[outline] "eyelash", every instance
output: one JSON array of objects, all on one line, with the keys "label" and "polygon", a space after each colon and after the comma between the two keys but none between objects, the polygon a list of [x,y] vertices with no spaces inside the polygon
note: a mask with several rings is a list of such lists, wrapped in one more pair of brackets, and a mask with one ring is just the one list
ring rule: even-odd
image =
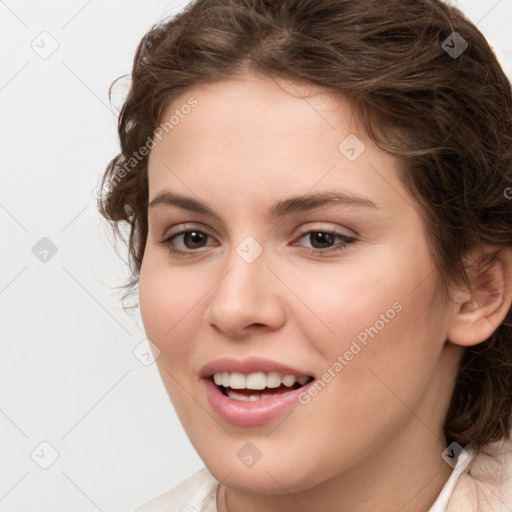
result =
[{"label": "eyelash", "polygon": [[[300,239],[308,235],[315,233],[320,233],[327,234],[342,240],[344,244],[324,249],[317,249],[303,248],[309,255],[323,255],[337,252],[345,250],[350,245],[356,242],[357,239],[332,230],[320,230],[307,230],[298,237]],[[177,249],[171,245],[172,241],[179,236],[192,232],[200,233],[208,237],[211,236],[202,231],[194,229],[185,229],[173,234],[162,241],[158,243],[163,246],[172,254],[178,256],[187,256],[199,252],[199,250],[194,250],[184,251]]]}]

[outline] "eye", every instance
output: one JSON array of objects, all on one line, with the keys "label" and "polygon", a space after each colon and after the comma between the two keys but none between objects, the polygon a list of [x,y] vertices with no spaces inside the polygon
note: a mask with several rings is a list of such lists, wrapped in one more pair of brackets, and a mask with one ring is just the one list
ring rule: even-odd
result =
[{"label": "eye", "polygon": [[[308,239],[312,247],[302,247],[302,250],[313,255],[324,255],[340,251],[346,249],[348,245],[355,243],[357,239],[332,230],[308,230],[300,235],[298,239]],[[207,242],[209,238],[214,239],[210,235],[197,229],[184,229],[172,234],[159,243],[167,248],[171,254],[179,256],[185,256],[200,253],[200,249],[207,247]],[[181,245],[182,249],[176,247],[177,244]],[[298,245],[293,242],[293,246]]]},{"label": "eye", "polygon": [[[349,245],[356,242],[356,238],[345,235],[336,231],[322,230],[308,230],[299,237],[299,240],[305,238],[309,239],[312,247],[305,247],[306,252],[315,255],[322,255],[343,250]],[[340,242],[336,245],[334,245],[337,239]]]},{"label": "eye", "polygon": [[[192,253],[197,249],[202,249],[208,238],[212,238],[205,232],[195,229],[184,229],[164,239],[160,244],[164,245],[168,249],[170,253],[178,255],[187,255]],[[177,249],[175,245],[177,241],[181,241],[186,250]]]}]

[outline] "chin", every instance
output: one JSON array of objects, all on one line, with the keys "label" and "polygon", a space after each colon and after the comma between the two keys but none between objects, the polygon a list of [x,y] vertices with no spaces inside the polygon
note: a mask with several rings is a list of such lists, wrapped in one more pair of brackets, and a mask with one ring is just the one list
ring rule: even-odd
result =
[{"label": "chin", "polygon": [[333,469],[326,466],[325,457],[321,457],[318,450],[313,451],[302,449],[308,436],[303,433],[295,439],[281,437],[274,439],[255,436],[229,437],[226,433],[223,440],[208,438],[203,431],[200,435],[201,441],[193,444],[208,470],[214,478],[228,488],[238,492],[258,494],[278,495],[287,492],[300,492],[308,490],[329,478],[328,472]]},{"label": "chin", "polygon": [[203,459],[207,468],[217,481],[222,482],[222,485],[234,491],[252,494],[279,495],[288,492],[298,492],[305,491],[311,487],[311,477],[315,472],[306,468],[302,469],[297,473],[297,464],[292,465],[285,462],[281,465],[276,461],[265,464],[261,461],[251,468],[240,467],[240,463],[235,467],[231,464],[227,464],[218,460],[207,461]]}]

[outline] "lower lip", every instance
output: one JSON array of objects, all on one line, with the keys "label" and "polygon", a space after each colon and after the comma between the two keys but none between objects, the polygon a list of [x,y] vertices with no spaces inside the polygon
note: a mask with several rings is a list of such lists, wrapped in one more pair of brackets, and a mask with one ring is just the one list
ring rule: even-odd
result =
[{"label": "lower lip", "polygon": [[207,397],[212,408],[219,418],[224,421],[239,426],[256,426],[265,424],[282,415],[294,406],[299,405],[298,396],[308,388],[311,383],[294,390],[252,402],[235,400],[224,395],[211,379],[203,379]]}]

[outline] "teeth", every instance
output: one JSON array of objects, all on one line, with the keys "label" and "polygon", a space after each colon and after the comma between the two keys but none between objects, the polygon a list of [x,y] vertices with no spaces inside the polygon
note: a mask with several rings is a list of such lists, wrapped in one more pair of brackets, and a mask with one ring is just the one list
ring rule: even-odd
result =
[{"label": "teeth", "polygon": [[285,386],[289,387],[293,386],[293,385],[296,381],[295,377],[292,375],[286,375],[282,378],[282,382]]},{"label": "teeth", "polygon": [[266,398],[270,397],[272,395],[248,395],[248,396],[241,393],[239,393],[235,391],[230,390],[228,391],[227,392],[227,396],[232,399],[234,400],[250,402],[257,401]]},{"label": "teeth", "polygon": [[[220,372],[213,375],[213,379],[216,385],[234,389],[241,389],[262,390],[266,388],[272,389],[280,387],[282,383],[285,387],[293,387],[298,382],[301,386],[307,383],[311,378],[307,376],[297,377],[293,375],[282,375],[277,372],[270,372],[267,374],[263,372],[257,372],[246,375],[239,373]],[[253,396],[260,398],[260,395],[249,395],[248,400],[252,401]]]},{"label": "teeth", "polygon": [[280,386],[281,384],[282,379],[280,374],[276,372],[270,372],[266,377],[266,387],[271,388],[276,388]]},{"label": "teeth", "polygon": [[230,377],[230,382],[229,386],[233,389],[247,389],[246,384],[246,376],[240,373],[232,373]]},{"label": "teeth", "polygon": [[246,377],[246,389],[263,390],[266,386],[266,375],[262,372],[259,372],[250,374]]},{"label": "teeth", "polygon": [[228,389],[226,393],[229,398],[234,400],[250,402],[262,400],[272,397],[274,395],[263,393],[264,394],[245,395],[242,393]]}]

